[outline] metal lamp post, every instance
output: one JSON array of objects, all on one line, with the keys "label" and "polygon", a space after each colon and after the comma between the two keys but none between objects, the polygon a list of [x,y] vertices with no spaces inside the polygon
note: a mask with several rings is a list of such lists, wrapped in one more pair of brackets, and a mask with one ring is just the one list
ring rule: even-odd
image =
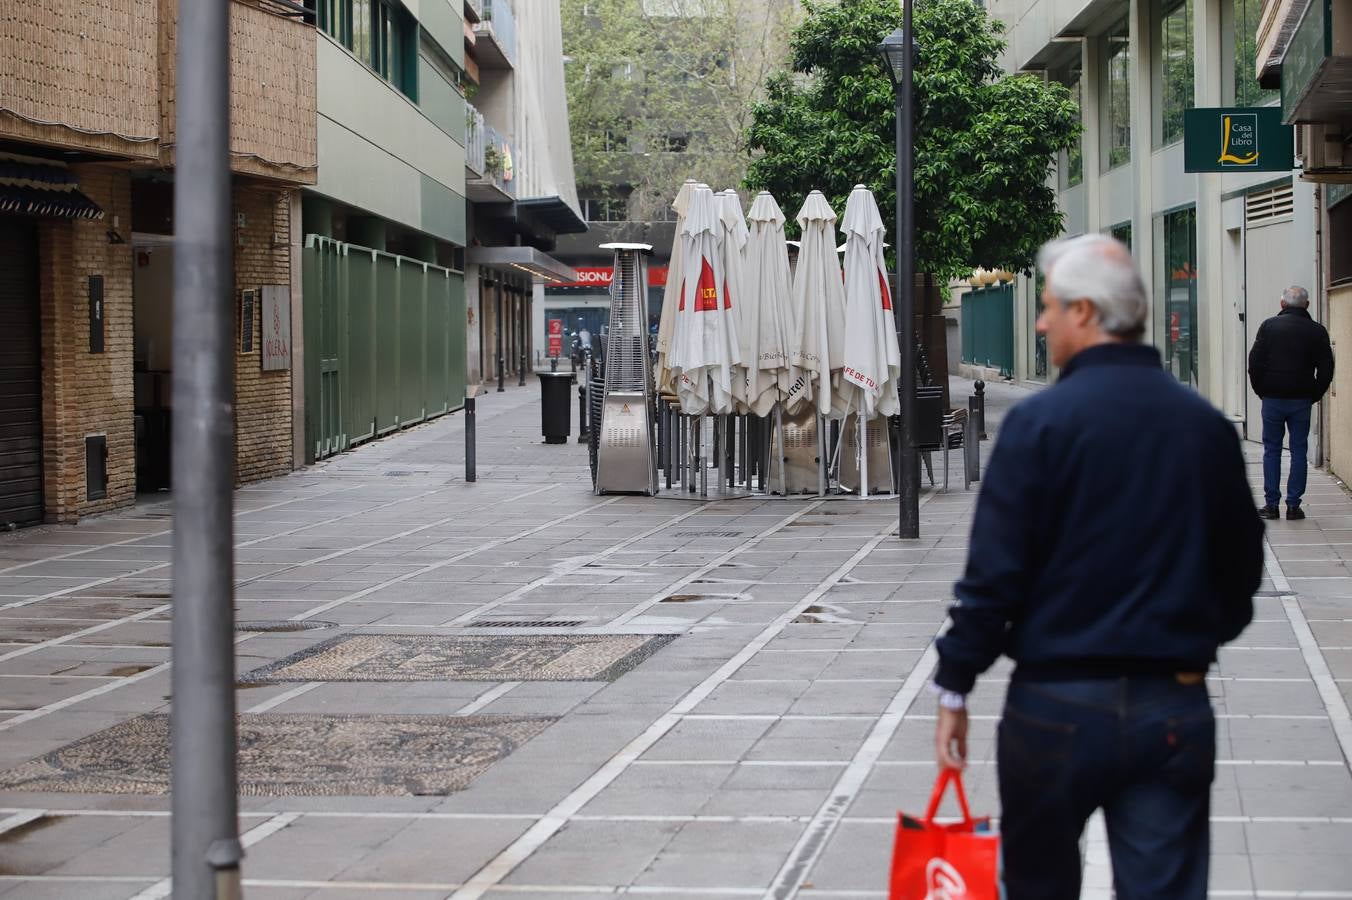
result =
[{"label": "metal lamp post", "polygon": [[899,300],[894,310],[900,348],[901,384],[901,414],[899,495],[900,499],[899,535],[903,540],[919,538],[919,511],[920,470],[916,439],[915,280],[914,231],[914,153],[913,82],[916,46],[912,36],[912,0],[903,0],[903,27],[888,35],[877,48],[885,69],[893,85],[896,99],[896,216],[898,287]]}]

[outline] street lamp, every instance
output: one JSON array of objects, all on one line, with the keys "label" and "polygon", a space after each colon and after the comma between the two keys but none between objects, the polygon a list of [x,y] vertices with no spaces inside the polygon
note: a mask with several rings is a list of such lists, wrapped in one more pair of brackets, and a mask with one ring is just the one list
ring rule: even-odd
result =
[{"label": "street lamp", "polygon": [[916,445],[916,374],[914,216],[914,157],[913,82],[916,48],[912,28],[912,0],[903,0],[903,27],[894,31],[879,44],[877,50],[894,89],[896,101],[896,230],[897,237],[898,299],[894,311],[899,343],[901,374],[901,414],[899,495],[900,499],[899,538],[914,539],[919,537],[919,496],[920,480],[919,457]]}]

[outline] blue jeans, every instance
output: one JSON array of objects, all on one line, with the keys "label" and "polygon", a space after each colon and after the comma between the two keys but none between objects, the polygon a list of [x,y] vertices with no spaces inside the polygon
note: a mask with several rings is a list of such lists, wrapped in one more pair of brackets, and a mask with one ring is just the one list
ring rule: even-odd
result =
[{"label": "blue jeans", "polygon": [[1104,810],[1117,900],[1206,900],[1208,879],[1210,790],[1215,764],[1215,722],[1204,683],[1183,686],[1172,675],[1063,682],[1029,682],[1015,675],[996,736],[1005,886],[1008,900],[1076,900],[1080,895],[1082,864],[1078,842],[1088,818],[1097,809]]},{"label": "blue jeans", "polygon": [[1287,487],[1287,505],[1299,506],[1306,488],[1308,463],[1307,456],[1312,402],[1302,399],[1263,398],[1262,403],[1262,438],[1264,446],[1263,468],[1265,505],[1276,507],[1281,497],[1281,462],[1284,433],[1289,434],[1291,465]]}]

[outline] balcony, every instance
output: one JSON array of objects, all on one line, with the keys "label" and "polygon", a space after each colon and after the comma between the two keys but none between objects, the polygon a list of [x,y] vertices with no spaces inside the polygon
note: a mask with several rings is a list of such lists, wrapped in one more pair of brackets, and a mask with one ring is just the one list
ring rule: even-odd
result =
[{"label": "balcony", "polygon": [[481,5],[481,0],[464,0],[464,16],[466,20],[471,23],[476,23],[482,20],[483,16]]},{"label": "balcony", "polygon": [[[316,97],[316,33],[313,25],[289,13],[290,9],[255,0],[230,0],[231,168],[235,172],[297,184],[314,184],[317,176]],[[172,167],[175,142],[175,71],[172,63],[161,70],[161,162]],[[167,60],[175,60],[177,35],[177,3],[163,4],[159,39]]]},{"label": "balcony", "polygon": [[466,195],[469,201],[477,203],[508,203],[516,197],[516,187],[519,177],[512,149],[505,137],[484,122],[483,115],[471,109],[471,114],[467,116],[466,160]]},{"label": "balcony", "polygon": [[480,67],[484,69],[514,69],[516,56],[516,25],[511,6],[504,0],[483,0],[482,20],[474,26],[476,38],[474,53]]}]

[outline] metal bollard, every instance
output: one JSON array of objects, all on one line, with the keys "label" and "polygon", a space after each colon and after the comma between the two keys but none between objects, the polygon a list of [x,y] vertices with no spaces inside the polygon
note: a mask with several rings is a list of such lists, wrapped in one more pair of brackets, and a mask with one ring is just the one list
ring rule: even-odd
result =
[{"label": "metal bollard", "polygon": [[464,410],[465,416],[465,482],[476,482],[476,400],[474,396],[468,396],[465,400]]},{"label": "metal bollard", "polygon": [[587,386],[585,383],[578,386],[578,400],[579,434],[577,440],[580,443],[585,443],[589,436]]},{"label": "metal bollard", "polygon": [[980,443],[978,437],[977,423],[970,413],[964,425],[964,456],[966,468],[966,477],[969,482],[975,482],[980,481]]},{"label": "metal bollard", "polygon": [[977,428],[980,440],[986,440],[988,437],[985,425],[984,413],[985,401],[984,392],[986,387],[985,382],[981,380],[975,381]]}]

